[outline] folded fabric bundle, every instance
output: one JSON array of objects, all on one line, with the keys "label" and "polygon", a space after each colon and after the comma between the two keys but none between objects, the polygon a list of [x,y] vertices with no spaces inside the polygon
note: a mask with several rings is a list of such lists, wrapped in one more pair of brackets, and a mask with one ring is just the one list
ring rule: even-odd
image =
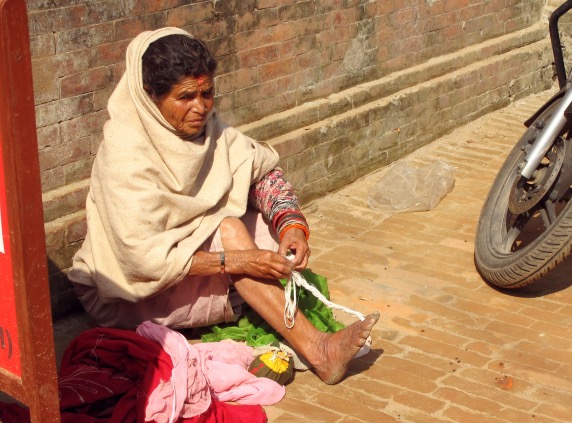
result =
[{"label": "folded fabric bundle", "polygon": [[[266,414],[260,405],[232,405],[221,402],[211,392],[209,382],[220,376],[187,369],[185,374],[195,374],[196,380],[177,380],[185,385],[182,391],[186,392],[181,399],[174,396],[163,396],[164,404],[154,402],[155,407],[163,407],[163,412],[155,410],[147,419],[146,414],[150,397],[158,398],[156,393],[173,382],[174,366],[170,353],[161,344],[131,331],[106,328],[95,328],[84,332],[74,339],[64,353],[59,374],[59,385],[61,416],[62,423],[212,423],[223,422],[238,423],[267,422]],[[30,419],[28,411],[15,404],[0,404],[1,423],[28,423]],[[210,364],[217,355],[216,351],[210,349],[204,352],[196,352],[196,356],[185,364],[199,368],[206,365],[216,372],[221,371],[218,363]],[[173,404],[175,399],[180,400],[186,405],[187,417],[173,413],[173,407],[168,408],[166,403]],[[250,392],[253,388],[247,384],[241,394],[243,398],[256,398]],[[166,337],[172,337],[169,329],[159,326],[159,331]],[[224,345],[223,361],[228,359],[231,348]],[[144,327],[153,333],[155,325],[150,323]],[[274,391],[274,397],[265,400],[281,398],[279,391]],[[230,384],[229,390],[237,390],[236,385]]]},{"label": "folded fabric bundle", "polygon": [[[285,394],[285,388],[272,380],[265,378],[258,378],[247,371],[254,357],[253,348],[234,342],[221,342],[190,345],[183,335],[166,327],[144,321],[137,329],[137,333],[158,343],[169,355],[173,364],[171,377],[163,379],[160,385],[150,394],[147,408],[146,421],[155,421],[159,423],[175,422],[171,416],[192,417],[201,413],[211,400],[211,396],[218,400],[254,405],[271,405],[281,400]],[[169,420],[164,418],[170,416]]]}]

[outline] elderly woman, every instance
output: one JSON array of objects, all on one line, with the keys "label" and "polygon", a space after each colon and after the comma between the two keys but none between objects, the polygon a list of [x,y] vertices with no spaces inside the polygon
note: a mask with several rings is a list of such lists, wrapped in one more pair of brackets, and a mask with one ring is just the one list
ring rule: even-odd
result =
[{"label": "elderly woman", "polygon": [[364,344],[379,316],[374,314],[334,334],[321,333],[299,312],[291,329],[284,324],[284,292],[278,279],[288,277],[294,269],[304,269],[311,253],[307,243],[309,229],[291,187],[277,166],[279,156],[271,147],[256,142],[220,121],[214,108],[214,76],[216,61],[202,42],[180,29],[165,28],[142,33],[132,41],[127,50],[125,74],[107,103],[110,117],[104,128],[104,138],[95,159],[86,207],[88,232],[85,241],[75,257],[69,276],[86,311],[102,326],[132,328],[146,320],[174,328],[191,328],[235,320],[245,301],[288,341],[313,367],[316,374],[327,383],[336,383],[343,377],[348,363]]}]

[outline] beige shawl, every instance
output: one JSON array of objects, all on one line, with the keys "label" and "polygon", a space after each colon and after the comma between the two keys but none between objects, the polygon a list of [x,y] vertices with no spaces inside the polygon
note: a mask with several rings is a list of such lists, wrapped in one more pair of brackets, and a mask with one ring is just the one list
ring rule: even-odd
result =
[{"label": "beige shawl", "polygon": [[225,216],[243,216],[246,209],[249,186],[275,167],[279,157],[271,147],[258,143],[223,123],[214,112],[208,122],[202,137],[184,141],[167,122],[142,87],[141,57],[151,42],[170,34],[189,34],[177,28],[164,28],[159,30],[140,34],[129,45],[126,57],[126,72],[109,100],[108,107],[110,119],[104,126],[104,138],[95,159],[86,206],[88,232],[82,247],[74,257],[73,266],[68,275],[73,282],[97,287],[101,298],[138,301],[181,282],[189,272],[193,254],[217,228]]}]

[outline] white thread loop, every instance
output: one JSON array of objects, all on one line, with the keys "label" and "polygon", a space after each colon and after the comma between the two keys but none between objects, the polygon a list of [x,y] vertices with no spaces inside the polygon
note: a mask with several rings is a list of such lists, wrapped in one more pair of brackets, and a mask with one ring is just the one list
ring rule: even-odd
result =
[{"label": "white thread loop", "polygon": [[295,325],[295,315],[297,308],[298,297],[297,288],[304,288],[309,291],[329,308],[343,311],[358,318],[358,319],[362,321],[366,318],[363,314],[332,302],[325,298],[319,290],[314,286],[308,283],[300,272],[292,271],[291,275],[287,282],[284,292],[285,292],[285,300],[284,321],[287,328],[290,329]]}]

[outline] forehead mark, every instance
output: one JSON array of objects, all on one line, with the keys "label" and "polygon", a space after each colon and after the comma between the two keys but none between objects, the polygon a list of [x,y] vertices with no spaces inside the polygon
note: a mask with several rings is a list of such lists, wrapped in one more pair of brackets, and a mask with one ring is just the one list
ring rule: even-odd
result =
[{"label": "forehead mark", "polygon": [[209,82],[210,79],[209,76],[203,75],[205,76],[200,76],[196,78],[197,84],[200,86],[204,84]]}]

